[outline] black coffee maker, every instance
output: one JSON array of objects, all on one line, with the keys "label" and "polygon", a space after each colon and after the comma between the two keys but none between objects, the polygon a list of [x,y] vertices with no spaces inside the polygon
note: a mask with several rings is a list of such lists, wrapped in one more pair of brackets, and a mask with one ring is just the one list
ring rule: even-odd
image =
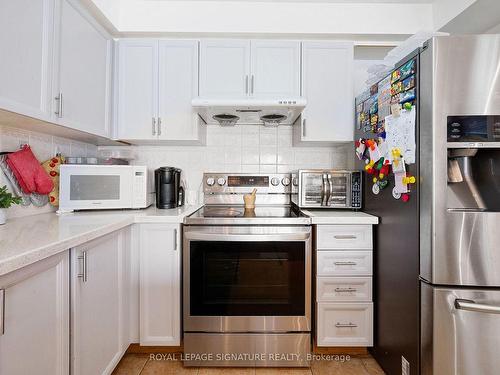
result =
[{"label": "black coffee maker", "polygon": [[184,204],[184,189],[180,184],[181,174],[181,170],[173,167],[161,167],[155,170],[155,180],[156,202],[156,207],[162,209],[175,208]]}]

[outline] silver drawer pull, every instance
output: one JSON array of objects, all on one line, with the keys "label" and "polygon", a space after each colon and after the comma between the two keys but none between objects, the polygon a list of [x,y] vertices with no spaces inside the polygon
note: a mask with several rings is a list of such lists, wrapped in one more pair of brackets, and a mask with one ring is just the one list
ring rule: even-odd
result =
[{"label": "silver drawer pull", "polygon": [[344,240],[351,239],[355,239],[358,237],[354,235],[334,235],[334,238],[337,239]]},{"label": "silver drawer pull", "polygon": [[358,290],[355,288],[337,288],[339,287],[335,288],[335,292],[344,293],[355,292]]},{"label": "silver drawer pull", "polygon": [[337,322],[335,325],[336,328],[354,328],[358,327],[358,325],[351,322],[347,323],[341,323]]},{"label": "silver drawer pull", "polygon": [[357,263],[352,261],[338,261],[333,263],[336,265],[341,266],[352,266],[357,265]]},{"label": "silver drawer pull", "polygon": [[81,255],[77,257],[78,260],[82,260],[82,272],[78,274],[77,275],[78,278],[82,278],[83,283],[84,282],[87,282],[88,278],[87,271],[87,251],[83,251]]},{"label": "silver drawer pull", "polygon": [[467,311],[484,313],[495,314],[500,314],[500,306],[495,306],[483,304],[479,304],[472,300],[456,299],[455,302],[455,308],[458,309]]}]

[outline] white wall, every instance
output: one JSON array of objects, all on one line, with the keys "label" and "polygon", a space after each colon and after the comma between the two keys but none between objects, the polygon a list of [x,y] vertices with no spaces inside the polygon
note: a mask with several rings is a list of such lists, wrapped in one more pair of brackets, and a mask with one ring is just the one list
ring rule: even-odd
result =
[{"label": "white wall", "polygon": [[433,30],[439,30],[451,20],[461,13],[470,6],[478,0],[436,0],[433,5]]},{"label": "white wall", "polygon": [[[292,128],[284,126],[276,128],[266,128],[262,126],[238,126],[226,128],[215,125],[207,126],[207,146],[178,147],[174,146],[134,146],[137,157],[133,163],[139,165],[146,165],[153,169],[163,166],[173,166],[183,169],[183,177],[187,183],[187,188],[191,193],[186,195],[199,196],[203,172],[284,173],[301,168],[346,168],[348,159],[353,148],[351,144],[332,147],[292,147]],[[101,152],[116,149],[118,147],[100,147]]]},{"label": "white wall", "polygon": [[[198,33],[220,33],[293,34],[358,35],[362,34],[379,35],[411,35],[420,29],[432,29],[432,4],[408,4],[380,3],[374,4],[315,2],[292,2],[222,1],[158,1],[124,0],[120,3],[119,22],[115,25],[120,32]],[[400,22],[395,22],[395,15],[400,16]],[[98,6],[102,0],[95,0]],[[393,22],[382,21],[389,19]]]},{"label": "white wall", "polygon": [[[97,146],[70,140],[65,138],[57,137],[31,131],[25,131],[0,125],[0,151],[16,151],[24,144],[30,144],[32,150],[37,159],[42,162],[59,153],[63,155],[80,156],[97,156]],[[45,207],[35,207],[31,205],[26,207],[22,206],[13,206],[7,210],[8,217],[18,217],[55,211],[55,208],[47,204]],[[9,185],[8,180],[0,169],[0,186]]]}]

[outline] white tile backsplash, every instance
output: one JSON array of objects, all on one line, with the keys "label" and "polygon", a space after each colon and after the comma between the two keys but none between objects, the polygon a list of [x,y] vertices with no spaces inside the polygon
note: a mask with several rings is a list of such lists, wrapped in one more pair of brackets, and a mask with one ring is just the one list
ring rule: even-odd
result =
[{"label": "white tile backsplash", "polygon": [[[187,188],[192,196],[199,196],[198,192],[201,188],[201,182],[203,172],[270,173],[286,173],[299,168],[347,168],[347,152],[351,150],[351,146],[341,145],[329,147],[292,147],[293,129],[287,126],[283,126],[276,128],[268,128],[260,126],[249,126],[223,127],[212,125],[207,127],[207,146],[132,146],[137,156],[133,163],[146,165],[153,169],[163,166],[174,166],[182,169]],[[110,150],[109,146],[99,148]]]},{"label": "white tile backsplash", "polygon": [[[41,133],[29,131],[8,127],[0,124],[0,151],[4,152],[7,151],[12,152],[18,150],[22,144],[30,144],[32,151],[36,157],[41,163],[58,153],[68,156],[97,156],[97,146],[89,144],[78,142],[63,138],[55,137]],[[56,211],[55,208],[47,204],[48,205],[42,207],[26,206],[13,206],[6,211],[9,218],[25,216]],[[5,175],[0,170],[0,186],[6,185],[11,187]],[[196,177],[201,179],[200,175]]]}]

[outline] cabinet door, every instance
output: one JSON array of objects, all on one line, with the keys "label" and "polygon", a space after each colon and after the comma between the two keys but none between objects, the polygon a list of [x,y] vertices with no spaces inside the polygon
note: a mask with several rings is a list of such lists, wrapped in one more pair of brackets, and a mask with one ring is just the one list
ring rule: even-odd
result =
[{"label": "cabinet door", "polygon": [[199,137],[198,116],[191,106],[192,99],[198,95],[198,41],[186,40],[182,41],[159,41],[159,94],[158,131],[159,139],[168,140],[180,140],[197,141]]},{"label": "cabinet door", "polygon": [[180,234],[179,225],[165,224],[140,224],[140,236],[140,345],[156,345],[179,346],[181,333],[180,314],[181,309],[180,248]]},{"label": "cabinet door", "polygon": [[313,142],[345,142],[353,140],[354,122],[354,104],[352,67],[353,63],[353,43],[327,42],[304,42],[302,46],[302,94],[307,100],[307,105],[302,117],[302,121],[300,129],[300,141]]},{"label": "cabinet door", "polygon": [[69,373],[69,251],[62,253],[12,273],[0,277],[0,324],[4,322],[4,329],[0,329],[0,374],[18,375],[35,374],[45,374],[64,375]]},{"label": "cabinet door", "polygon": [[72,354],[71,373],[77,375],[110,373],[119,361],[124,351],[122,339],[122,328],[123,314],[121,301],[123,292],[122,263],[123,233],[118,231],[72,249],[72,294],[71,298],[72,316]]},{"label": "cabinet door", "polygon": [[300,42],[286,41],[261,41],[251,41],[251,63],[250,94],[258,97],[300,96]]},{"label": "cabinet door", "polygon": [[249,94],[250,54],[250,41],[246,40],[203,40],[200,44],[200,96],[205,97],[245,97]]},{"label": "cabinet door", "polygon": [[143,40],[122,40],[118,42],[118,84],[117,95],[118,100],[116,125],[119,139],[142,140],[157,139],[156,121],[158,102],[158,41],[145,39]]},{"label": "cabinet door", "polygon": [[111,71],[111,39],[95,22],[91,22],[90,18],[74,0],[62,0],[61,5],[59,36],[60,41],[59,62],[59,89],[55,88],[53,96],[58,97],[62,94],[62,99],[55,100],[55,108],[60,124],[96,135],[109,136]]},{"label": "cabinet door", "polygon": [[51,93],[50,87],[51,79],[50,75],[52,58],[52,39],[54,0],[17,0],[13,1],[3,0],[0,4],[0,49],[1,53],[0,62],[0,108],[46,120],[50,119]]}]

